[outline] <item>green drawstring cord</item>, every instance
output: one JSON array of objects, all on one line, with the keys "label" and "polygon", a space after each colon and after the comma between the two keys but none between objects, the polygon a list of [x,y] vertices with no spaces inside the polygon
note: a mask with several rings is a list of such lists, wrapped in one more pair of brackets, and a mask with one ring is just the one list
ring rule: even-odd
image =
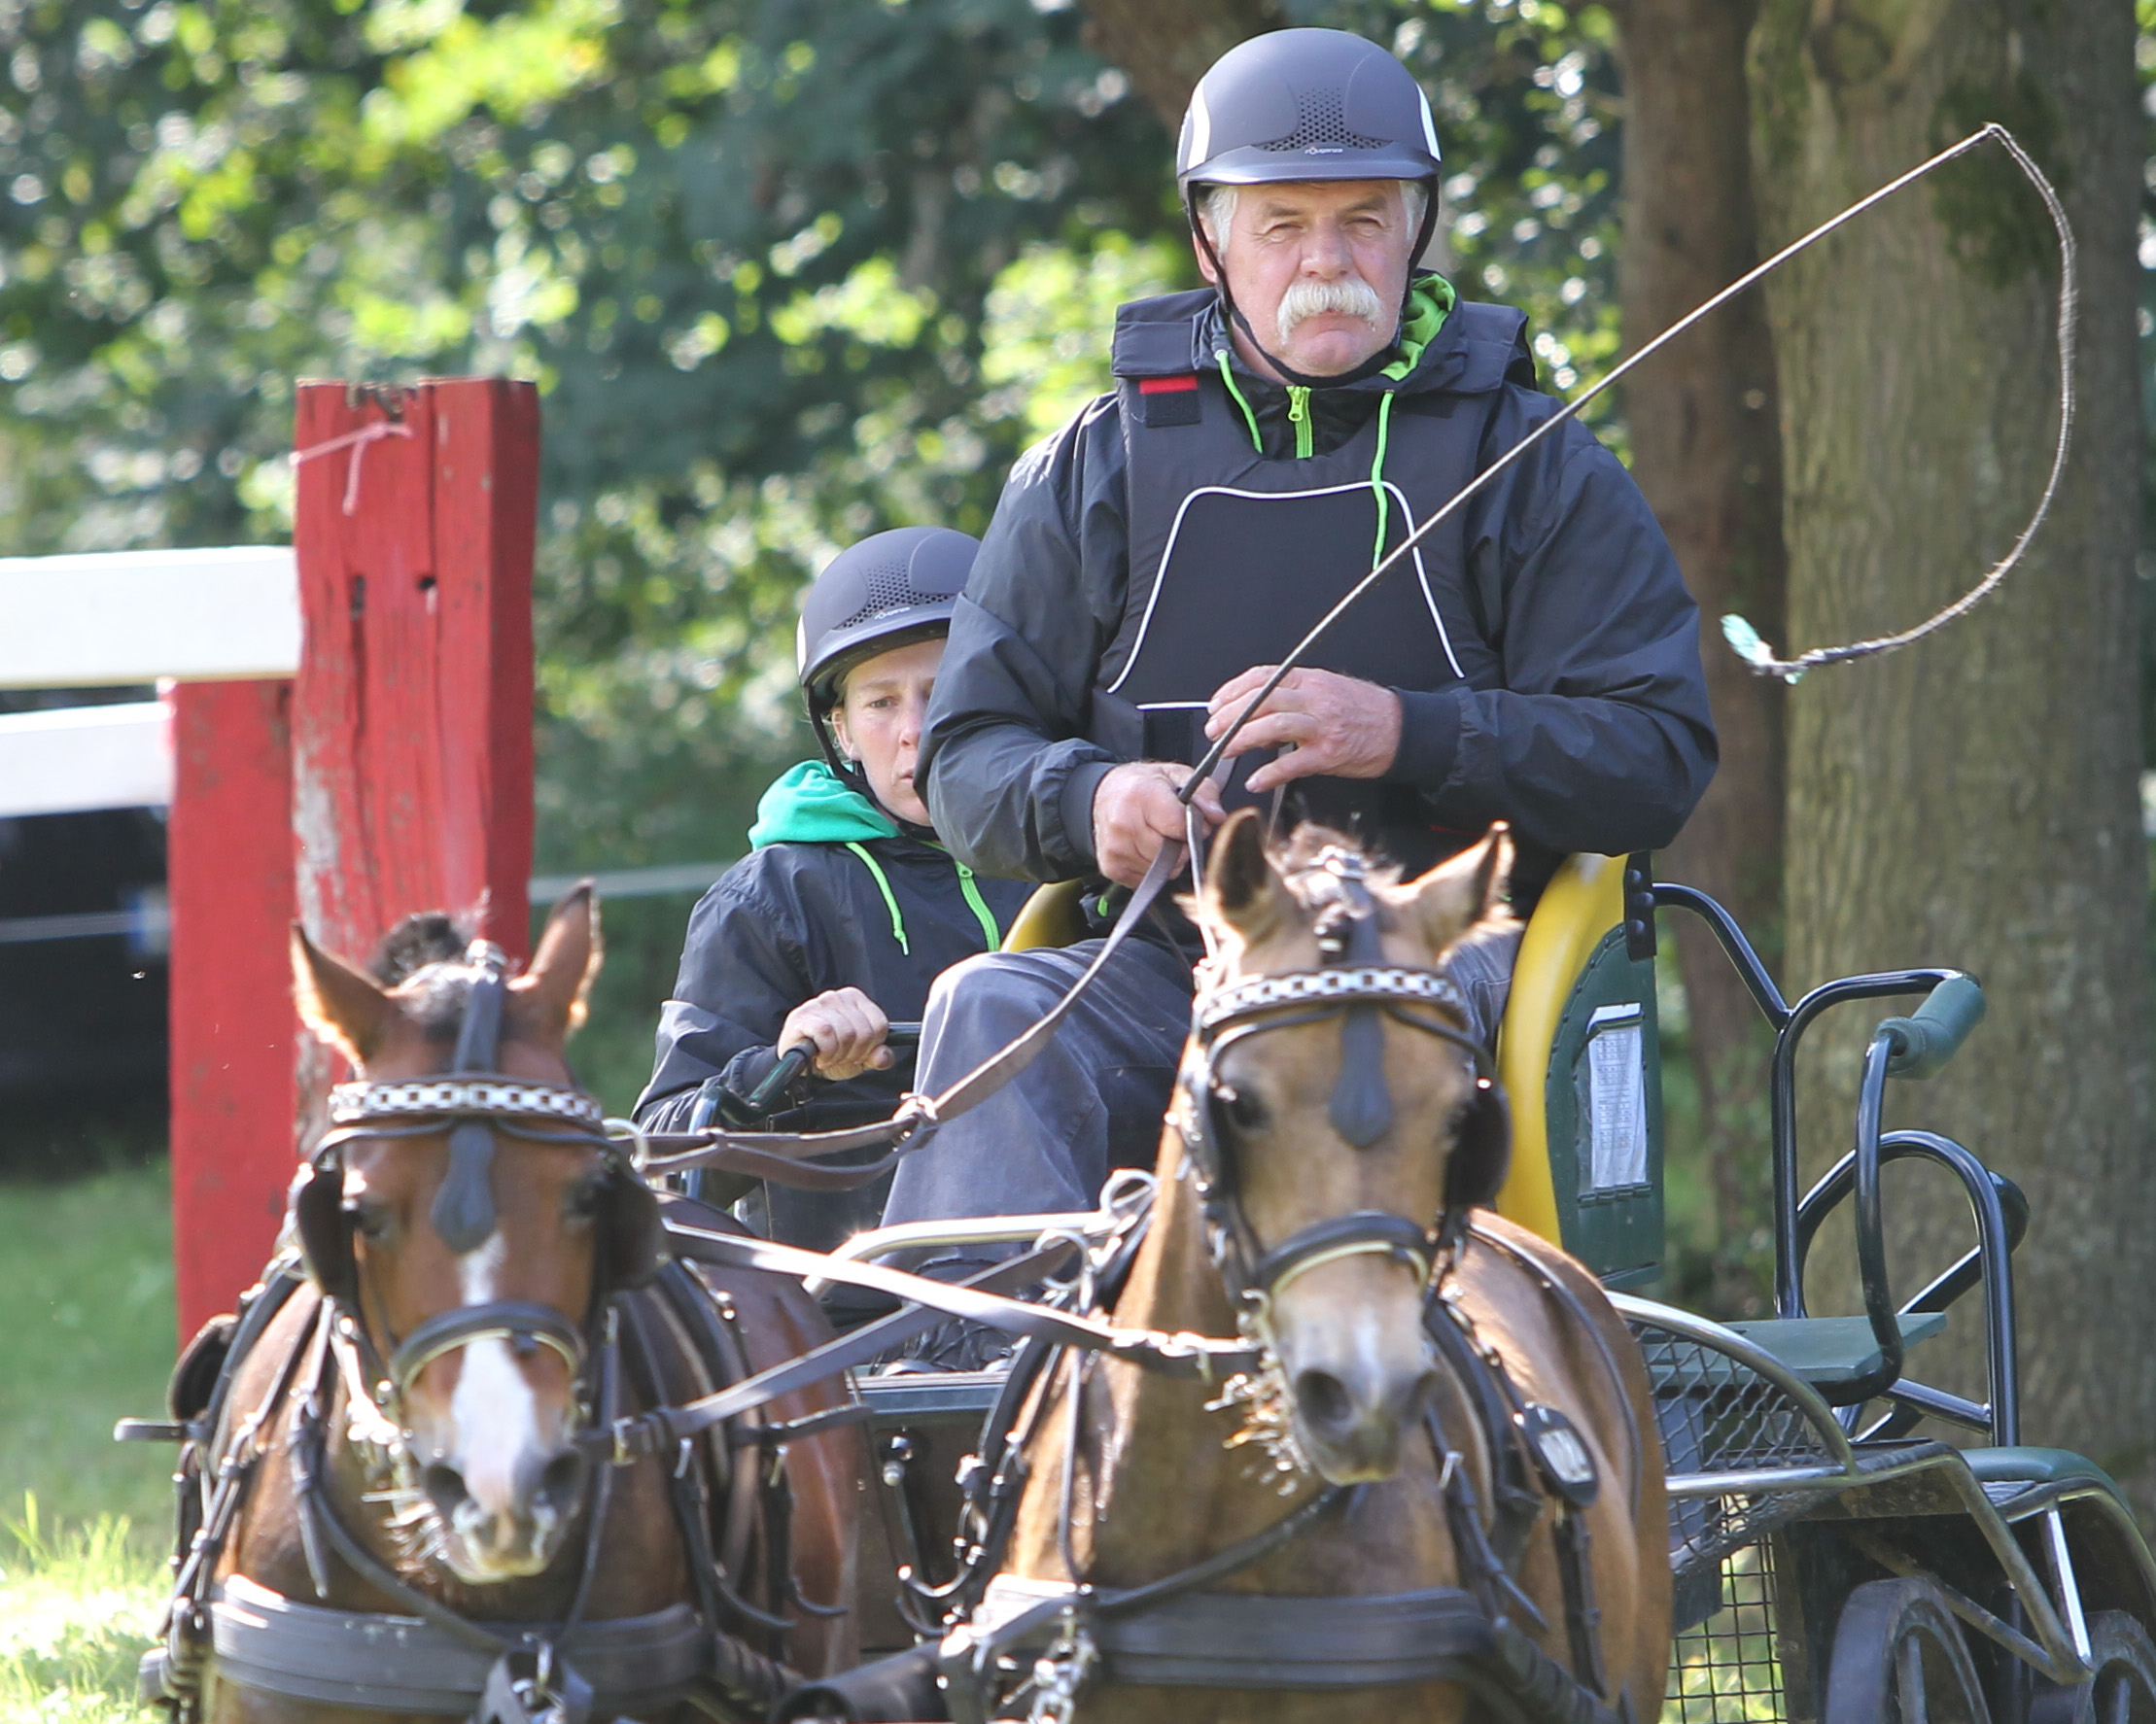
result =
[{"label": "green drawstring cord", "polygon": [[1254,448],[1261,456],[1264,452],[1263,443],[1255,414],[1232,375],[1228,351],[1224,349],[1217,349],[1215,356],[1226,388],[1241,410],[1252,438]]},{"label": "green drawstring cord", "polygon": [[855,854],[870,871],[877,883],[890,915],[892,933],[903,953],[910,956],[910,944],[897,900],[886,873],[866,848],[856,843],[848,843],[843,846]]},{"label": "green drawstring cord", "polygon": [[[910,956],[910,942],[896,897],[886,872],[864,846],[856,843],[847,843],[844,847],[855,854],[869,870],[877,884],[890,916],[892,934],[902,952]],[[977,888],[973,872],[965,865],[954,860],[962,893],[984,933],[987,950],[993,951],[1001,945],[1001,935],[993,915]]]},{"label": "green drawstring cord", "polygon": [[1297,459],[1309,458],[1314,452],[1314,427],[1309,408],[1311,391],[1306,387],[1290,385],[1288,389],[1289,408],[1288,417],[1295,430]]},{"label": "green drawstring cord", "polygon": [[986,938],[986,950],[992,952],[1000,948],[1002,936],[993,916],[975,884],[975,875],[966,865],[954,860],[962,893],[981,926]]},{"label": "green drawstring cord", "polygon": [[1376,449],[1372,469],[1372,482],[1375,496],[1377,524],[1373,568],[1382,559],[1385,553],[1388,520],[1388,496],[1383,483],[1383,469],[1388,444],[1390,412],[1395,397],[1393,391],[1386,391],[1381,397],[1377,420]]}]

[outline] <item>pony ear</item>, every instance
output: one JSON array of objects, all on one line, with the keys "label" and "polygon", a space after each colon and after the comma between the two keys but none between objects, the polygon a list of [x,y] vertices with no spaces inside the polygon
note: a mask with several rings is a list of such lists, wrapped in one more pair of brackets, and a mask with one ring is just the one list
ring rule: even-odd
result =
[{"label": "pony ear", "polygon": [[380,1044],[397,1009],[384,988],[369,977],[313,945],[300,923],[293,923],[291,944],[296,1004],[305,1025],[343,1055],[362,1071]]},{"label": "pony ear", "polygon": [[1234,932],[1246,948],[1263,940],[1297,912],[1297,905],[1266,852],[1258,810],[1244,809],[1232,815],[1213,841],[1207,857],[1202,907],[1208,918]]},{"label": "pony ear", "polygon": [[588,995],[603,965],[603,941],[594,882],[588,879],[572,888],[554,907],[528,970],[510,984],[512,992],[521,997],[537,1027],[549,1039],[565,1040],[586,1020]]},{"label": "pony ear", "polygon": [[1412,896],[1412,907],[1433,958],[1449,948],[1470,929],[1483,920],[1508,914],[1503,902],[1514,852],[1508,826],[1501,822],[1492,825],[1480,843],[1426,873],[1404,888]]}]

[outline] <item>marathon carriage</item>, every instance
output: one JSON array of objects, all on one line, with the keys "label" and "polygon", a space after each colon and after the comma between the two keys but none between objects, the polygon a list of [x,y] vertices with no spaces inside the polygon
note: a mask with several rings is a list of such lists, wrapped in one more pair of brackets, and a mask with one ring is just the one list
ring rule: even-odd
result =
[{"label": "marathon carriage", "polygon": [[[934,1717],[966,1634],[988,1651],[972,1714],[1067,1718],[1087,1672],[1062,1643],[1002,1649],[988,1601],[1021,1502],[1033,1357],[1095,1351],[1226,1390],[1262,1368],[1249,1337],[1113,1327],[1099,1317],[1162,1207],[1185,1200],[1135,1172],[1114,1178],[1097,1212],[882,1228],[826,1257],[766,1244],[694,1202],[667,1199],[666,1240],[618,1190],[629,1167],[581,1091],[499,1078],[488,1029],[461,1036],[448,1078],[356,1084],[296,1210],[306,1262],[281,1258],[251,1309],[304,1317],[287,1362],[213,1325],[176,1377],[174,1420],[128,1432],[182,1441],[182,1553],[167,1645],[145,1661],[146,1693],[200,1717],[206,1674],[319,1709],[362,1678],[375,1709],[508,1720],[575,1720],[564,1669],[628,1715],[892,1719]],[[1467,1224],[1525,1264],[1533,1236],[1563,1246],[1536,1273],[1597,1277],[1645,1359],[1635,1421],[1665,1461],[1674,1642],[1663,1715],[1679,1721],[1821,1720],[1821,1724],[2143,1724],[2156,1718],[2156,1564],[2116,1484],[2085,1458],[2020,1443],[2011,1253],[2029,1220],[2023,1193],[1945,1136],[1881,1125],[1887,1081],[1936,1075],[1984,1012],[1974,979],[1936,967],[1840,979],[1788,1003],[1730,916],[1699,891],[1652,880],[1643,859],[1570,858],[1526,925],[1494,1069],[1512,1097],[1513,1155],[1505,1183],[1476,1193],[1523,1231]],[[409,1403],[426,1363],[474,1342],[563,1357],[567,1448],[597,1469],[582,1571],[677,1523],[700,1603],[576,1626],[586,1582],[560,1627],[493,1623],[471,1591],[444,1611],[344,1534],[365,1501],[408,1499]],[[1662,1259],[1661,1108],[1652,959],[1657,910],[1705,918],[1775,1031],[1771,1083],[1777,1315],[1722,1326],[1637,1295]],[[447,1308],[408,1334],[373,1383],[350,1242],[375,1225],[345,1183],[344,1143],[371,1139],[380,1168],[431,1140],[450,1142],[432,1227],[489,1165],[585,1167],[572,1213],[597,1218],[591,1327],[529,1302]],[[1227,1614],[1209,1646],[1110,1632],[1087,1650],[1111,1679],[1212,1687],[1369,1689],[1454,1679],[1415,1637],[1485,1633],[1436,1606],[1464,1593],[1339,1599],[1243,1595],[1305,1617],[1300,1664]],[[1808,1194],[1797,1190],[1793,1086],[1801,1038],[1830,1008],[1923,996],[1914,1013],[1882,1020],[1863,1058],[1855,1146]],[[373,1498],[299,1494],[315,1534],[281,1594],[219,1558],[244,1543],[250,1476],[313,1471],[339,1437],[374,1458]],[[1899,1159],[1930,1163],[1959,1183],[1974,1219],[1974,1247],[1898,1304],[1884,1246],[1881,1169]],[[1001,1371],[891,1373],[865,1367],[951,1311],[1045,1342]],[[724,1343],[677,1369],[640,1339],[616,1370],[616,1319],[658,1273],[678,1325],[713,1297]],[[1626,1718],[1515,1634],[1516,1684],[1492,1715],[1530,1721]],[[882,1287],[899,1308],[840,1337],[756,1307],[798,1282]],[[1980,1402],[1924,1383],[1906,1362],[1958,1306],[1983,1328],[1989,1384]],[[1865,1311],[1839,1318],[1809,1313],[1803,1272],[1821,1227],[1849,1206]],[[1354,1214],[1321,1224],[1292,1258],[1416,1248],[1404,1218]],[[1303,1535],[1342,1493],[1334,1485],[1260,1536],[1171,1577],[1178,1592]],[[957,1287],[879,1266],[938,1248],[1029,1246]],[[1354,971],[1264,975],[1258,1010],[1373,985]],[[859,1180],[776,1154],[782,1138],[734,1132],[719,1153],[788,1178]],[[1498,1423],[1548,1460],[1547,1409],[1506,1388]],[[503,988],[501,954],[474,946],[464,1020]],[[1049,887],[1012,934],[1013,944],[1050,940],[1068,890]],[[553,936],[523,986],[567,997],[584,964],[552,958]],[[1203,1642],[1211,1592],[1197,1588],[1165,1627]],[[625,1466],[617,1500],[646,1500],[643,1527],[608,1520],[606,1478]],[[1431,1606],[1389,1627],[1327,1604],[1403,1603]],[[667,1671],[622,1652],[658,1623],[667,1634]],[[1967,1448],[1911,1436],[1924,1417],[1966,1431]],[[340,1603],[328,1546],[367,1584]],[[823,1665],[792,1662],[805,1631],[823,1637]],[[849,1539],[859,1583],[849,1613],[839,1585]],[[1339,1021],[1351,1008],[1328,998],[1302,1017]],[[853,1515],[852,1454],[873,1505]],[[1598,1619],[1567,1584],[1567,1620]],[[320,1382],[271,1418],[278,1395]],[[580,928],[581,894],[555,920]],[[1419,1283],[1443,1293],[1430,1257]]]},{"label": "marathon carriage", "polygon": [[[1997,1721],[2156,1719],[2156,1564],[2116,1484],[2084,1457],[2020,1443],[2011,1255],[2029,1221],[2025,1195],[1965,1147],[1931,1131],[1882,1129],[1886,1083],[1937,1074],[1985,1011],[1977,981],[1953,969],[1924,968],[1839,979],[1787,1002],[1736,922],[1703,892],[1652,879],[1643,858],[1572,857],[1545,893],[1524,934],[1497,1061],[1512,1100],[1514,1156],[1497,1209],[1561,1245],[1599,1276],[1645,1354],[1667,1467],[1676,1635],[1664,1716],[1675,1720]],[[1776,1316],[1720,1325],[1629,1292],[1657,1278],[1663,1251],[1662,1122],[1653,967],[1655,911],[1687,912],[1705,920],[1775,1032],[1771,1084]],[[864,1518],[863,1654],[893,1654],[941,1630],[935,1599],[952,1592],[991,1497],[991,1470],[1019,1401],[1001,1371],[862,1376],[881,1510]],[[1803,1037],[1830,1009],[1922,997],[1913,1014],[1881,1021],[1864,1056],[1855,1147],[1807,1193],[1797,1186],[1795,1063]],[[1939,1277],[1896,1302],[1884,1244],[1880,1170],[1900,1159],[1928,1163],[1960,1185],[1974,1220],[1975,1245]],[[927,1249],[1082,1237],[1104,1263],[1149,1197],[1143,1176],[1124,1176],[1095,1214],[916,1224],[857,1236],[838,1257],[855,1261],[905,1260]],[[1866,1308],[1860,1316],[1813,1316],[1804,1292],[1806,1261],[1823,1225],[1849,1208]],[[1907,1363],[1958,1309],[1983,1330],[1989,1389],[1980,1402],[1927,1385]],[[1057,938],[1057,888],[1047,888],[1012,938],[1014,946]],[[1966,1433],[1965,1448],[1909,1434],[1927,1416]]]}]

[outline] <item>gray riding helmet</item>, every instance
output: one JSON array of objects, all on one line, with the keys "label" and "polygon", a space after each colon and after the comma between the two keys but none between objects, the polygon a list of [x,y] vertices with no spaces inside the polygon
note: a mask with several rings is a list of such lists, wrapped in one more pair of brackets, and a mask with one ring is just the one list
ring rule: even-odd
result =
[{"label": "gray riding helmet", "polygon": [[1262,34],[1239,45],[1218,59],[1197,86],[1182,124],[1177,151],[1177,183],[1187,201],[1194,184],[1250,185],[1298,181],[1378,180],[1435,181],[1440,172],[1441,154],[1429,101],[1407,68],[1390,52],[1362,37],[1333,29],[1295,28]]},{"label": "gray riding helmet", "polygon": [[829,763],[842,772],[851,771],[829,732],[828,719],[839,699],[839,685],[846,672],[863,660],[920,639],[946,635],[981,543],[971,535],[946,528],[901,528],[871,535],[841,553],[817,575],[805,596],[797,631],[796,656],[798,677],[817,738]]},{"label": "gray riding helmet", "polygon": [[[1207,185],[1242,186],[1307,181],[1403,180],[1423,184],[1427,194],[1409,259],[1420,259],[1438,218],[1441,155],[1429,100],[1407,68],[1390,52],[1362,37],[1333,29],[1294,28],[1259,35],[1225,53],[1199,82],[1183,121],[1177,149],[1177,184],[1196,241],[1214,262],[1223,310],[1285,378],[1304,385],[1338,384],[1348,378],[1305,376],[1267,350],[1232,299],[1221,260],[1199,217],[1198,196]],[[1358,377],[1388,363],[1388,348],[1350,375]]]}]

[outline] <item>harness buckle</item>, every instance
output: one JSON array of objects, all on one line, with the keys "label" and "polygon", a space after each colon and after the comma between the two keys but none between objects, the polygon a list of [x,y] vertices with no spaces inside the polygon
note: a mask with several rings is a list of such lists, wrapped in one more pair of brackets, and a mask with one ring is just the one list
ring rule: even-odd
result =
[{"label": "harness buckle", "polygon": [[1032,1674],[1034,1693],[1027,1714],[1027,1724],[1070,1724],[1079,1696],[1099,1654],[1074,1602],[1062,1611],[1058,1635],[1034,1663]]},{"label": "harness buckle", "polygon": [[636,1457],[630,1445],[637,1421],[636,1416],[621,1416],[612,1420],[610,1428],[612,1445],[609,1464],[616,1467],[626,1467],[633,1465]]}]

